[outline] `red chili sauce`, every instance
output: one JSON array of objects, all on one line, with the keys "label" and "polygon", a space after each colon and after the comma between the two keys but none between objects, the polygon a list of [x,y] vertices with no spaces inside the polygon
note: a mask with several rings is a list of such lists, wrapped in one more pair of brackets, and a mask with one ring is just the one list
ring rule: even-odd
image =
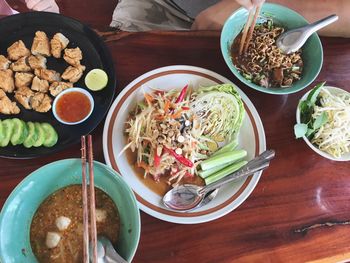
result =
[{"label": "red chili sauce", "polygon": [[91,104],[89,98],[84,94],[79,92],[73,91],[62,95],[57,102],[56,107],[56,112],[60,119],[66,122],[77,122],[85,118],[90,112],[91,108]]}]

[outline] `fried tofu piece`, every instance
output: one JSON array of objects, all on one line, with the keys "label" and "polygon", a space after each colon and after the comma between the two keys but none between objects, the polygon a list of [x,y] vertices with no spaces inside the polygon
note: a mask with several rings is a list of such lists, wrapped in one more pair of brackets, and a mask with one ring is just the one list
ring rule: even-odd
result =
[{"label": "fried tofu piece", "polygon": [[68,49],[68,48],[64,50],[64,55],[63,57],[66,62],[73,66],[77,66],[80,65],[80,61],[82,60],[82,52],[79,47],[77,47],[73,49]]},{"label": "fried tofu piece", "polygon": [[45,93],[48,92],[49,88],[49,82],[46,80],[38,78],[40,77],[35,76],[33,79],[31,87],[32,90],[41,92]]},{"label": "fried tofu piece", "polygon": [[49,90],[51,95],[55,97],[59,94],[66,89],[74,87],[73,86],[73,84],[69,82],[53,82],[50,86]]},{"label": "fried tofu piece", "polygon": [[22,88],[18,88],[15,92],[15,96],[14,96],[19,103],[26,109],[32,109],[31,102],[34,95],[35,94],[30,88],[26,87],[20,87]]},{"label": "fried tofu piece", "polygon": [[40,78],[48,81],[51,83],[56,81],[60,81],[61,79],[60,74],[57,72],[53,70],[50,70],[41,68],[39,69],[35,69],[34,74]]},{"label": "fried tofu piece", "polygon": [[4,70],[8,69],[11,63],[12,62],[5,57],[6,56],[0,55],[0,70]]},{"label": "fried tofu piece", "polygon": [[10,67],[13,71],[18,72],[27,72],[31,71],[31,67],[28,65],[27,61],[28,57],[27,56],[23,56],[25,57],[22,57],[15,62],[10,65]]},{"label": "fried tofu piece", "polygon": [[51,47],[51,51],[52,55],[56,58],[60,58],[62,50],[66,48],[69,42],[69,39],[65,37],[62,33],[56,33],[53,37],[50,42]]},{"label": "fried tofu piece", "polygon": [[30,51],[25,45],[22,40],[19,40],[11,45],[11,46],[7,48],[8,56],[9,59],[15,61],[22,57],[31,55],[30,54]]},{"label": "fried tofu piece", "polygon": [[15,97],[18,102],[25,108],[28,109],[32,109],[38,112],[46,112],[50,110],[51,108],[51,104],[52,100],[47,94],[39,92],[33,92],[30,88],[26,87],[22,87],[18,89],[17,89],[15,93]]},{"label": "fried tofu piece", "polygon": [[42,68],[46,69],[46,64],[47,60],[44,56],[40,55],[31,55],[30,57],[29,55],[28,61],[29,65],[33,70],[37,69]]},{"label": "fried tofu piece", "polygon": [[76,67],[70,66],[67,68],[66,69],[62,75],[62,77],[64,80],[68,80],[69,82],[74,83],[78,81],[81,77],[83,75],[83,71],[84,71],[86,67],[82,65],[80,65]]},{"label": "fried tofu piece", "polygon": [[0,89],[1,89],[6,92],[11,93],[14,91],[15,87],[15,85],[13,77],[13,71],[9,69],[5,70],[0,70]]},{"label": "fried tofu piece", "polygon": [[4,91],[0,89],[0,113],[5,114],[17,114],[20,112],[20,108],[17,106],[16,102],[13,102],[9,99]]},{"label": "fried tofu piece", "polygon": [[51,56],[49,40],[45,32],[41,31],[37,31],[35,34],[35,37],[34,37],[31,49],[32,54],[35,55]]},{"label": "fried tofu piece", "polygon": [[21,72],[16,72],[15,77],[15,85],[17,88],[26,87],[30,86],[31,83],[34,77],[35,76],[31,73]]},{"label": "fried tofu piece", "polygon": [[52,99],[46,94],[40,92],[36,92],[34,96],[32,97],[31,102],[32,109],[38,112],[47,112],[51,109],[51,105]]}]

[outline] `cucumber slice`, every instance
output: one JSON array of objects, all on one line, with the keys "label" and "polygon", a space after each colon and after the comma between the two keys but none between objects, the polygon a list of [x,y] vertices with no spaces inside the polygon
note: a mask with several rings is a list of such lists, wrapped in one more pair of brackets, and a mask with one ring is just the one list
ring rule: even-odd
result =
[{"label": "cucumber slice", "polygon": [[46,147],[51,147],[56,144],[58,140],[58,136],[57,133],[53,127],[48,123],[42,123],[41,125],[44,131],[45,135],[45,140],[43,144]]},{"label": "cucumber slice", "polygon": [[35,127],[35,124],[32,122],[27,122],[28,130],[28,134],[26,139],[24,140],[23,145],[27,148],[31,148],[37,140],[37,135]]},{"label": "cucumber slice", "polygon": [[2,122],[3,134],[3,138],[0,143],[0,145],[1,147],[5,147],[9,144],[13,131],[14,124],[11,119],[7,119],[3,121]]},{"label": "cucumber slice", "polygon": [[40,123],[36,122],[34,123],[35,127],[35,131],[37,135],[37,139],[33,144],[34,147],[38,147],[42,146],[45,141],[45,132]]},{"label": "cucumber slice", "polygon": [[4,130],[2,122],[2,120],[0,120],[0,146],[2,141],[5,137]]},{"label": "cucumber slice", "polygon": [[12,121],[14,125],[13,132],[11,137],[11,141],[12,145],[15,145],[22,144],[26,138],[28,134],[28,130],[25,122],[17,118],[13,118]]}]

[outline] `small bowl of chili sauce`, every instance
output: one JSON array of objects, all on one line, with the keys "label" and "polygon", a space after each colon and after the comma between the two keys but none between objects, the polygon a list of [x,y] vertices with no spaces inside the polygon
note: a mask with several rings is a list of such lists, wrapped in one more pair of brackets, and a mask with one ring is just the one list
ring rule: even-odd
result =
[{"label": "small bowl of chili sauce", "polygon": [[93,110],[94,106],[94,102],[93,98],[90,93],[86,90],[81,88],[69,88],[59,94],[55,99],[53,105],[53,113],[56,119],[61,123],[69,125],[73,125],[81,123],[87,119],[91,114]]}]

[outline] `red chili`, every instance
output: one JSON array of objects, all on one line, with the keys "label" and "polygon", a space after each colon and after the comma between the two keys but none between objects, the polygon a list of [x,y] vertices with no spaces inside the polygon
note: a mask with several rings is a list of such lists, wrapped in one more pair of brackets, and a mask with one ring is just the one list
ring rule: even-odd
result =
[{"label": "red chili", "polygon": [[186,110],[184,111],[189,110],[191,109],[188,107],[184,107],[186,106],[182,107],[182,110]]},{"label": "red chili", "polygon": [[155,149],[154,152],[154,167],[158,167],[160,163],[160,158],[161,160],[160,156],[157,155],[157,149]]},{"label": "red chili", "polygon": [[181,155],[177,154],[174,150],[170,149],[167,148],[163,146],[163,149],[171,155],[175,157],[175,159],[179,161],[182,164],[189,167],[193,167],[193,165],[192,161],[188,159]]},{"label": "red chili", "polygon": [[175,102],[175,103],[179,103],[183,101],[187,91],[188,85],[186,85],[181,91],[178,97]]},{"label": "red chili", "polygon": [[186,171],[185,173],[185,177],[188,178],[193,178],[194,176],[194,175]]},{"label": "red chili", "polygon": [[178,167],[177,169],[176,167],[175,170],[170,173],[172,176],[178,173],[179,171]]}]

